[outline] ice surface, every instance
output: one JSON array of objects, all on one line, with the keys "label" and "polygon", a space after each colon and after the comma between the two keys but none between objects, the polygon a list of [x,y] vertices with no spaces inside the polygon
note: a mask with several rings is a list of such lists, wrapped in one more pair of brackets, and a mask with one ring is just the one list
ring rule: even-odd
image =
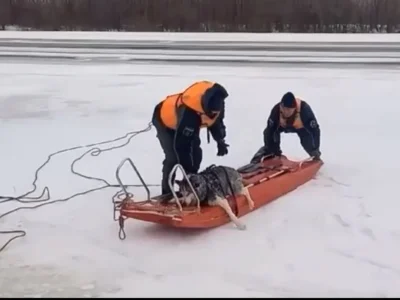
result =
[{"label": "ice surface", "polygon": [[[322,131],[321,148],[325,164],[317,178],[284,197],[242,218],[248,227],[247,231],[239,231],[231,224],[206,232],[176,230],[133,220],[126,222],[127,240],[118,240],[118,224],[112,220],[111,198],[117,189],[107,189],[35,210],[24,210],[0,219],[0,230],[27,229],[27,236],[12,243],[0,255],[0,296],[71,297],[207,296],[248,297],[358,296],[389,297],[400,296],[400,231],[397,176],[400,165],[399,159],[400,143],[397,134],[400,71],[394,69],[335,69],[295,67],[220,66],[179,66],[156,64],[115,64],[28,62],[7,61],[0,64],[0,100],[1,182],[0,195],[19,195],[30,189],[35,169],[53,152],[61,149],[111,139],[145,127],[150,120],[154,105],[166,95],[180,91],[197,79],[217,80],[228,89],[230,96],[227,102],[227,142],[231,145],[229,155],[222,158],[217,157],[215,142],[207,143],[203,132],[204,167],[214,163],[238,166],[245,164],[262,143],[262,132],[271,108],[287,90],[291,90],[308,101],[317,115]],[[129,146],[94,157],[88,156],[76,165],[77,171],[115,183],[115,168],[124,157],[131,157],[148,183],[160,183],[162,153],[153,131],[134,137]],[[53,200],[99,186],[98,182],[77,177],[70,173],[69,164],[88,149],[80,149],[54,157],[39,175],[37,196],[45,186],[49,186]],[[282,147],[285,153],[296,160],[307,157],[295,135],[282,135]],[[131,170],[124,168],[123,177],[127,183],[140,183]],[[0,205],[0,214],[19,204]],[[137,197],[146,195],[142,188],[132,189]],[[0,245],[10,236],[0,235]],[[159,187],[150,190],[158,194]]]},{"label": "ice surface", "polygon": [[96,61],[104,62],[135,61],[150,62],[165,61],[177,63],[219,63],[223,61],[229,64],[236,63],[308,63],[377,64],[399,64],[400,58],[400,39],[398,35],[370,34],[298,34],[276,33],[175,33],[105,32],[40,32],[2,31],[0,35],[0,59],[7,59],[11,57],[59,60]]},{"label": "ice surface", "polygon": [[310,63],[377,64],[400,65],[400,52],[389,51],[389,47],[385,46],[383,51],[356,52],[349,50],[345,52],[325,51],[316,50],[312,47],[307,51],[275,51],[263,50],[244,51],[238,50],[234,51],[220,50],[182,50],[184,51],[159,49],[155,50],[149,49],[143,50],[131,49],[127,50],[119,49],[102,49],[96,50],[89,47],[72,49],[56,48],[46,49],[38,47],[24,47],[20,48],[6,47],[1,47],[0,58],[10,59],[10,57],[61,60],[94,61],[108,62],[131,61],[156,61],[181,63],[194,62],[198,64],[224,62],[231,63]]},{"label": "ice surface", "polygon": [[335,34],[313,33],[218,33],[205,32],[201,33],[163,32],[95,32],[59,31],[55,32],[49,31],[0,31],[0,38],[13,39],[56,40],[80,40],[84,41],[95,40],[103,40],[122,41],[130,40],[151,41],[155,40],[162,41],[202,41],[243,42],[247,43],[251,41],[258,42],[292,42],[296,41],[311,42],[349,42],[353,43],[362,42],[372,43],[383,42],[400,42],[400,38],[398,34]]}]

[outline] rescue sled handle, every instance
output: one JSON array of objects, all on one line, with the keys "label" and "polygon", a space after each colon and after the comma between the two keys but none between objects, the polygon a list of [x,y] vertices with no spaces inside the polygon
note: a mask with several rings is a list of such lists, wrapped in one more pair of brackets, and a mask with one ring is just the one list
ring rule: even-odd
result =
[{"label": "rescue sled handle", "polygon": [[184,169],[181,164],[176,164],[171,171],[169,175],[168,182],[170,189],[178,206],[180,210],[181,211],[182,211],[182,207],[174,189],[173,183],[172,181],[172,177],[175,173],[178,168],[180,169],[182,173],[184,178],[188,183],[190,187],[191,190],[195,196],[197,201],[197,208],[199,213],[200,211],[200,200],[189,179]]},{"label": "rescue sled handle", "polygon": [[264,160],[274,157],[273,156],[272,154],[267,154],[269,155],[262,156],[261,160],[260,161],[261,163],[265,161]]},{"label": "rescue sled handle", "polygon": [[116,176],[117,180],[124,192],[127,198],[129,198],[129,194],[126,188],[123,184],[120,178],[119,173],[122,166],[127,162],[129,162],[129,163],[139,178],[143,186],[146,190],[147,194],[147,200],[150,200],[150,191],[147,185],[141,176],[138,170],[135,165],[130,158],[125,158],[119,165],[116,171]]}]

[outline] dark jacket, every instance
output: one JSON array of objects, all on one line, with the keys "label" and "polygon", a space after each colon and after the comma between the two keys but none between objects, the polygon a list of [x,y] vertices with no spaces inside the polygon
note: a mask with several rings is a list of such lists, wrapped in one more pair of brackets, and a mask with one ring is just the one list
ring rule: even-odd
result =
[{"label": "dark jacket", "polygon": [[307,141],[309,141],[305,147],[308,153],[314,150],[319,150],[320,144],[320,128],[316,118],[310,106],[304,99],[301,103],[300,117],[303,122],[304,128],[298,129],[291,127],[284,128],[280,126],[280,103],[277,103],[272,109],[270,115],[268,119],[268,124],[263,133],[264,139],[264,145],[270,152],[279,153],[280,151],[280,139],[278,135],[282,132],[295,132],[302,136],[307,136]]}]

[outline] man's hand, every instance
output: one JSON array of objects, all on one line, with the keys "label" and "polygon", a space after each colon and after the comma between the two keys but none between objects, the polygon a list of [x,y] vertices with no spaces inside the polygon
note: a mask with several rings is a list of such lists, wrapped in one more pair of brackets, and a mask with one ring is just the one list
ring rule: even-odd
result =
[{"label": "man's hand", "polygon": [[218,149],[217,156],[223,156],[227,154],[228,154],[228,149],[229,145],[224,142],[226,141],[222,140],[220,141],[218,141],[217,144]]}]

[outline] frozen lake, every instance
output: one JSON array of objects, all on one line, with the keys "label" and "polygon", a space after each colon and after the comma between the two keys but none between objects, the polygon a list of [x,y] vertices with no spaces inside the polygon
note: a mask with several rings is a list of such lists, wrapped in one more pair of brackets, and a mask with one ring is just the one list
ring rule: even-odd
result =
[{"label": "frozen lake", "polygon": [[[202,168],[214,163],[237,167],[248,162],[262,142],[262,133],[272,106],[289,90],[304,98],[314,109],[322,130],[321,149],[325,163],[316,179],[272,203],[242,218],[247,225],[247,231],[239,231],[231,224],[206,232],[183,232],[133,220],[126,222],[127,240],[118,240],[118,223],[113,221],[111,197],[118,189],[108,188],[63,202],[31,210],[22,210],[0,219],[0,230],[22,229],[28,231],[26,236],[11,243],[0,255],[0,297],[181,297],[185,296],[210,297],[396,297],[400,296],[400,229],[396,174],[400,167],[400,162],[396,157],[400,150],[400,141],[391,130],[398,121],[400,70],[391,67],[351,68],[336,66],[280,65],[190,64],[78,62],[42,60],[0,60],[0,87],[1,195],[19,196],[31,189],[35,171],[47,158],[50,153],[67,148],[110,140],[147,127],[154,107],[165,96],[182,90],[194,81],[206,79],[222,83],[230,94],[226,104],[227,142],[231,145],[229,155],[222,158],[216,156],[215,142],[207,144],[204,131],[202,142],[204,157]],[[148,183],[159,184],[163,157],[154,130],[135,136],[126,147],[84,158],[76,164],[76,171],[115,183],[115,168],[124,157],[131,157]],[[101,182],[76,176],[70,172],[70,163],[89,149],[83,148],[57,155],[39,172],[37,197],[47,185],[54,200],[101,186]],[[285,154],[294,159],[306,158],[296,135],[282,135],[282,148]],[[16,207],[30,205],[7,202],[0,205],[0,215]],[[128,168],[122,174],[126,182],[138,185],[139,181]],[[145,195],[144,188],[132,188],[136,196]],[[0,235],[0,246],[9,239],[13,235]],[[122,144],[125,140],[100,146],[105,148]],[[159,187],[151,187],[152,193],[159,193]]]}]

